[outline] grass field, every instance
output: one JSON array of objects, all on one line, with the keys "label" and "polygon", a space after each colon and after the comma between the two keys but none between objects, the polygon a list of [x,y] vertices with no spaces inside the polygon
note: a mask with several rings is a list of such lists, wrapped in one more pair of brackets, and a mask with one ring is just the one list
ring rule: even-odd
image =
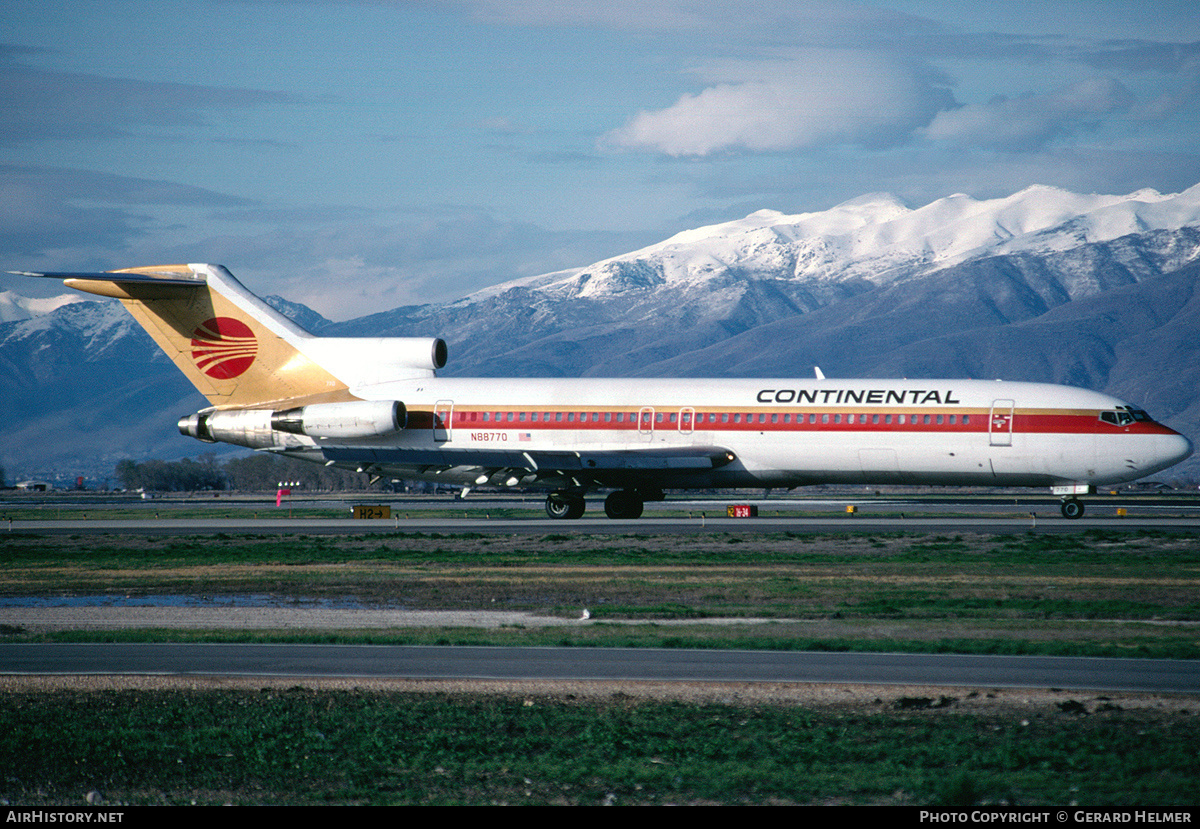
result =
[{"label": "grass field", "polygon": [[618,693],[599,700],[546,695],[417,693],[265,687],[252,690],[182,690],[9,692],[0,711],[1,794],[12,807],[79,804],[93,790],[111,804],[715,804],[878,804],[971,807],[1192,808],[1195,804],[1200,714],[1148,712],[1105,700],[973,712],[968,698],[910,699],[861,706],[712,703],[640,699]]},{"label": "grass field", "polygon": [[[893,696],[852,705],[643,699],[622,694],[452,693],[264,686],[255,689],[7,690],[0,698],[0,796],[12,805],[78,804],[90,789],[117,803],[471,804],[852,803],[967,806],[1193,807],[1200,778],[1200,700],[1190,696],[1139,707],[1101,698],[979,708],[966,694],[908,704]],[[1079,535],[965,535],[445,536],[406,534],[360,536],[0,537],[0,596],[197,594],[351,598],[363,605],[421,609],[504,608],[574,619],[587,606],[595,621],[567,628],[240,631],[1,632],[6,641],[49,639],[226,639],[960,651],[1200,658],[1200,545],[1192,535],[1086,533]]]},{"label": "grass field", "polygon": [[[92,536],[69,537],[0,536],[0,597],[86,595],[263,595],[296,598],[352,600],[363,606],[433,609],[514,610],[573,619],[588,607],[593,623],[567,628],[328,630],[285,635],[331,641],[913,650],[1200,658],[1200,545],[1192,535],[1088,532],[1080,535],[871,535],[716,534],[697,536],[524,535],[214,536],[179,538]],[[271,632],[169,632],[54,633],[60,637],[246,638],[270,636]],[[10,638],[33,636],[31,632],[7,631]]]}]

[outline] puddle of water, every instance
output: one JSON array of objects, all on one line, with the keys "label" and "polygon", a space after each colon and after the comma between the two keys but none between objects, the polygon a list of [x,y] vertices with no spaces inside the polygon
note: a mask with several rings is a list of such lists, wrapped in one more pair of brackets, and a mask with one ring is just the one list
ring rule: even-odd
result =
[{"label": "puddle of water", "polygon": [[137,596],[120,596],[99,594],[82,596],[0,598],[0,608],[100,607],[277,607],[284,606],[317,609],[359,609],[379,606],[365,604],[352,598],[324,599],[309,599],[283,598],[264,594],[221,596],[206,596],[182,594],[168,594]]}]

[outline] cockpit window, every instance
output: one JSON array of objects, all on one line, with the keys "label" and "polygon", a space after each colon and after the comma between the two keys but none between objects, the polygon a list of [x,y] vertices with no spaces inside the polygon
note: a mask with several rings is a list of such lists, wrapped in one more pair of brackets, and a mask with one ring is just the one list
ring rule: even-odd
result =
[{"label": "cockpit window", "polygon": [[1153,422],[1153,419],[1143,410],[1139,408],[1131,406],[1124,406],[1114,411],[1101,412],[1100,416],[1100,420],[1109,424],[1121,426],[1127,425],[1133,422]]},{"label": "cockpit window", "polygon": [[1115,412],[1100,412],[1100,420],[1115,426],[1126,426],[1135,421],[1142,423],[1151,423],[1155,420],[1142,409],[1134,406],[1123,406]]}]

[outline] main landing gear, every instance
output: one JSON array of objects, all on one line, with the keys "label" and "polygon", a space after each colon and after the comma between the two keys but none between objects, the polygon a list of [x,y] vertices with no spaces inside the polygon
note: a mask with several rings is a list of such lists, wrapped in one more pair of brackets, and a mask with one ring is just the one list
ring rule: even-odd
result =
[{"label": "main landing gear", "polygon": [[545,507],[548,516],[555,519],[578,519],[585,513],[586,503],[582,495],[572,494],[561,492],[555,492],[547,496]]},{"label": "main landing gear", "polygon": [[1085,509],[1084,503],[1078,499],[1073,497],[1063,499],[1060,507],[1063,517],[1069,519],[1077,519],[1083,516]]},{"label": "main landing gear", "polygon": [[[611,519],[635,519],[642,516],[645,498],[638,490],[626,489],[612,492],[605,500],[605,513]],[[554,492],[547,496],[545,507],[548,516],[555,519],[578,519],[584,514],[586,507],[585,499],[582,495],[565,492]]]},{"label": "main landing gear", "polygon": [[641,517],[644,507],[644,501],[641,495],[635,490],[621,490],[612,492],[605,500],[605,512],[609,518],[618,519],[635,519]]}]

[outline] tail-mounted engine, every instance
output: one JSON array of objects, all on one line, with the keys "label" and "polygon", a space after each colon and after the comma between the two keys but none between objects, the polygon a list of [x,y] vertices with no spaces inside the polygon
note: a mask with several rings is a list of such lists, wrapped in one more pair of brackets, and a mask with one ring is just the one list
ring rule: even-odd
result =
[{"label": "tail-mounted engine", "polygon": [[280,432],[317,438],[355,439],[375,437],[395,433],[407,426],[407,409],[401,401],[353,401],[349,402],[315,404],[284,410],[254,409],[219,410],[195,414],[179,419],[178,428],[182,434],[207,442],[223,442],[255,448],[265,448],[282,444]]},{"label": "tail-mounted engine", "polygon": [[280,431],[317,438],[363,438],[390,434],[405,428],[407,421],[407,410],[401,401],[358,401],[357,402],[316,404],[273,412],[270,419],[272,428]]}]

